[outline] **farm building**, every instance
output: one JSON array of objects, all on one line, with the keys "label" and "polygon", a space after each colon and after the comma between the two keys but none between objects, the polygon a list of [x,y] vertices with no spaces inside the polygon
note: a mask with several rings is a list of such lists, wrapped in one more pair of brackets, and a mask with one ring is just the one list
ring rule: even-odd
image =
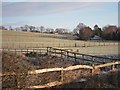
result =
[{"label": "farm building", "polygon": [[90,40],[101,40],[103,39],[99,36],[95,35],[92,39],[91,37]]},{"label": "farm building", "polygon": [[46,31],[44,32],[49,33],[54,33],[54,29],[50,28],[46,28]]},{"label": "farm building", "polygon": [[62,34],[68,33],[68,30],[63,28],[56,28],[55,33]]}]

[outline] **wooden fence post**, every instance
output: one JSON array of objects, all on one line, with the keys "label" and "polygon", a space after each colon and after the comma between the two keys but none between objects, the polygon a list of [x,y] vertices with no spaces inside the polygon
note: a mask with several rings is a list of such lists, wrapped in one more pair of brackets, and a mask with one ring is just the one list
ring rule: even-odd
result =
[{"label": "wooden fence post", "polygon": [[[112,65],[112,70],[115,70],[115,64]],[[114,61],[113,62],[114,64]]]},{"label": "wooden fence post", "polygon": [[75,63],[76,61],[76,53],[74,53]]},{"label": "wooden fence post", "polygon": [[67,60],[69,57],[69,51],[67,51]]},{"label": "wooden fence post", "polygon": [[94,66],[94,57],[92,57],[92,63]]},{"label": "wooden fence post", "polygon": [[41,49],[39,49],[40,56],[42,54],[41,51]]},{"label": "wooden fence post", "polygon": [[21,51],[22,53],[22,48]]},{"label": "wooden fence post", "polygon": [[75,47],[77,47],[76,43],[75,42]]},{"label": "wooden fence post", "polygon": [[82,59],[81,64],[84,64],[84,55],[82,53]]},{"label": "wooden fence post", "polygon": [[13,50],[16,52],[16,49]]},{"label": "wooden fence post", "polygon": [[51,47],[48,47],[48,55],[52,56],[51,55]]},{"label": "wooden fence post", "polygon": [[76,52],[79,52],[79,50],[78,48]]},{"label": "wooden fence post", "polygon": [[61,51],[61,59],[62,57],[62,49]]},{"label": "wooden fence post", "polygon": [[93,69],[92,70],[92,75],[95,71],[95,67],[93,63],[92,65]]},{"label": "wooden fence post", "polygon": [[64,80],[64,77],[63,72],[64,74],[63,70],[63,66],[62,68],[61,73],[61,82],[65,81]]},{"label": "wooden fence post", "polygon": [[49,57],[49,49],[48,51],[49,47],[47,47],[47,54]]},{"label": "wooden fence post", "polygon": [[33,52],[34,54],[34,50],[33,48]]},{"label": "wooden fence post", "polygon": [[27,50],[27,55],[28,53],[28,48]]},{"label": "wooden fence post", "polygon": [[84,42],[84,48],[85,46],[85,40]]},{"label": "wooden fence post", "polygon": [[56,48],[55,50],[55,57],[56,55]]}]

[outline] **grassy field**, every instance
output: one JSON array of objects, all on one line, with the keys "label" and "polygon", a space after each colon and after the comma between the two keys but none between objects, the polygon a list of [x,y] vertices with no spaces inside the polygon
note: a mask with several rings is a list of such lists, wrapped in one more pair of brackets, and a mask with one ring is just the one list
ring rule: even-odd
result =
[{"label": "grassy field", "polygon": [[5,31],[0,30],[0,31],[2,34],[2,47],[5,48],[13,49],[28,48],[36,48],[49,47],[53,47],[70,48],[74,50],[74,51],[79,50],[79,52],[89,54],[99,55],[99,54],[103,55],[106,54],[118,54],[118,42],[104,41],[106,42],[98,41],[100,42],[90,41],[72,40],[77,37],[70,35],[48,34],[42,33],[25,32],[6,31],[4,30]]}]

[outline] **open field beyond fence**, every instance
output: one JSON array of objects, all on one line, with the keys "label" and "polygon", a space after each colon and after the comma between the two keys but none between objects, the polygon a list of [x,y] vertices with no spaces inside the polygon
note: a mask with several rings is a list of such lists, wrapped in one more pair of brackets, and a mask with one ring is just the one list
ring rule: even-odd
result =
[{"label": "open field beyond fence", "polygon": [[97,55],[114,54],[118,54],[118,42],[108,41],[88,41],[74,40],[75,36],[69,35],[50,34],[41,33],[25,32],[6,31],[4,31],[0,30],[0,31],[2,34],[2,48],[15,49],[19,49],[36,48],[40,48],[53,47],[66,48],[75,50],[80,52],[81,53]]},{"label": "open field beyond fence", "polygon": [[[65,35],[53,34],[37,33],[27,32],[23,32],[7,31],[1,31],[2,33],[2,39],[3,47],[10,48],[8,47],[12,48],[10,47],[17,48],[23,48],[38,47],[46,47],[50,46],[55,47],[73,47],[88,46],[107,46],[112,45],[110,46],[117,45],[118,45],[118,42],[104,41],[95,42],[93,41],[88,41],[74,40],[70,38],[74,38],[76,36],[69,35]],[[65,37],[67,38],[64,38]]]}]

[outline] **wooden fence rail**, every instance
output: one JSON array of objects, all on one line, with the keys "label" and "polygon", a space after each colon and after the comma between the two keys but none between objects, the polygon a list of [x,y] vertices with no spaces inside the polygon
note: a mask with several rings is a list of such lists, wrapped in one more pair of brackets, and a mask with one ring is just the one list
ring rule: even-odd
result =
[{"label": "wooden fence rail", "polygon": [[95,42],[87,41],[79,42],[73,41],[75,42],[70,42],[64,43],[66,42],[61,43],[63,42],[58,42],[54,43],[54,44],[50,42],[51,43],[37,42],[32,41],[34,42],[20,42],[10,41],[8,42],[2,42],[3,48],[11,48],[15,49],[16,47],[16,49],[23,48],[33,48],[31,47],[40,48],[55,47],[61,47],[59,48],[65,47],[63,48],[72,47],[87,47],[102,46],[109,46],[118,45],[118,42],[104,42],[106,41],[102,42]]},{"label": "wooden fence rail", "polygon": [[55,68],[43,69],[36,70],[30,71],[28,71],[28,74],[36,74],[48,72],[59,71],[63,71],[61,70],[66,71],[70,70],[83,69],[91,69],[92,71],[93,67],[92,66],[84,65],[74,65],[76,66],[71,66],[64,68],[63,67],[59,68]]},{"label": "wooden fence rail", "polygon": [[84,54],[77,52],[75,52],[71,50],[57,48],[47,47],[47,50],[50,55],[52,54],[53,55],[57,56],[58,55],[62,58],[68,58],[66,59],[72,58],[76,61],[80,61],[83,60],[84,62],[87,61],[91,62],[92,64],[97,63],[98,64],[102,64],[110,62],[119,61],[119,58],[113,58],[103,57],[90,55]]},{"label": "wooden fence rail", "polygon": [[8,51],[15,52],[28,53],[32,52],[35,53],[33,52],[40,53],[47,53],[47,49],[45,48],[41,48],[39,49],[2,49],[2,51]]},{"label": "wooden fence rail", "polygon": [[98,66],[98,64],[103,64],[112,62],[119,61],[120,59],[118,58],[115,59],[115,58],[102,57],[98,56],[89,55],[76,52],[72,51],[72,49],[66,49],[56,48],[48,47],[46,48],[32,49],[3,49],[3,51],[13,51],[17,52],[28,53],[32,52],[41,53],[42,55],[43,52],[49,54],[47,55],[51,55],[55,56],[53,55],[57,56],[61,56],[59,57],[66,59],[64,58],[68,59],[72,59],[76,61],[74,62],[87,62],[91,63],[92,66],[95,62]]},{"label": "wooden fence rail", "polygon": [[[114,65],[118,65],[119,64],[120,66],[120,61],[118,62],[110,63],[98,65],[96,66],[82,65],[68,66],[70,67],[62,68],[64,67],[58,68],[54,68],[42,69],[36,70],[28,71],[28,75],[35,74],[39,74],[43,73],[52,72],[61,71],[61,81],[57,81],[51,82],[43,85],[31,86],[25,88],[45,88],[54,86],[59,85],[64,83],[63,80],[64,75],[63,74],[62,72],[65,71],[73,70],[80,69],[87,69],[92,70],[92,72],[93,74],[95,70],[100,68]],[[17,75],[14,73],[12,74],[6,74],[0,75],[0,76],[11,75]]]},{"label": "wooden fence rail", "polygon": [[[99,58],[100,59],[107,60],[105,59],[109,60],[111,58],[107,58],[95,56],[83,54],[76,52],[71,51],[73,50],[66,49],[62,49],[58,48],[46,47],[48,48],[43,50],[45,50],[48,55],[52,55],[56,54],[54,55],[60,54],[60,57],[63,58],[63,57],[72,58],[70,57],[74,58],[75,62],[78,58],[79,60],[83,59],[83,62],[87,61],[88,61],[88,60],[92,62],[92,63],[91,65],[86,65],[83,63],[83,65],[81,64],[67,67],[63,68],[64,67],[58,68],[54,68],[40,69],[36,70],[28,71],[28,75],[32,75],[39,74],[43,73],[54,72],[58,71],[61,72],[61,79],[60,81],[56,81],[48,83],[44,85],[30,86],[25,88],[43,88],[50,87],[62,84],[64,83],[63,78],[64,78],[63,71],[76,70],[81,69],[85,69],[90,70],[91,73],[95,73],[96,70],[102,68],[111,66],[114,67],[110,69],[112,70],[116,69],[114,68],[118,69],[120,68],[116,68],[115,65],[120,65],[120,63],[119,59],[111,59],[111,61],[109,62],[102,62],[99,64],[95,65],[93,62],[95,62],[99,63],[95,60]],[[9,50],[12,51],[20,52],[18,51],[25,52],[37,52],[35,51],[39,50],[37,51],[42,50],[44,49],[36,49],[29,50],[31,49],[27,50],[29,49],[25,50],[25,49],[23,50]],[[11,75],[16,75],[15,73],[11,74],[7,73],[8,74],[1,74],[0,76]],[[90,58],[92,59],[88,59],[88,57]],[[78,57],[79,56],[81,57]],[[21,74],[22,76],[22,73]]]},{"label": "wooden fence rail", "polygon": [[120,61],[115,61],[117,62],[114,62],[103,64],[95,66],[95,68],[99,68],[111,66],[118,65],[120,64]]}]

